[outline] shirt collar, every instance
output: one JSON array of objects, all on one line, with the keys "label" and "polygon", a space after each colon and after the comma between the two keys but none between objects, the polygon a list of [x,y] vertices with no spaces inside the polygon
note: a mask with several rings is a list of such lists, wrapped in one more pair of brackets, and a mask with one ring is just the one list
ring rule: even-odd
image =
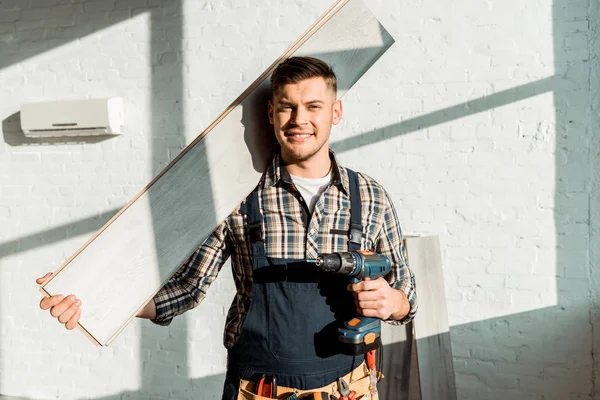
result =
[{"label": "shirt collar", "polygon": [[[293,184],[292,179],[284,164],[280,154],[278,152],[275,156],[265,174],[264,185],[266,187],[272,187],[279,183],[280,181],[289,184]],[[347,194],[349,193],[348,186],[348,181],[345,170],[340,166],[333,151],[329,149],[329,155],[332,162],[332,184],[337,186],[344,190]]]}]

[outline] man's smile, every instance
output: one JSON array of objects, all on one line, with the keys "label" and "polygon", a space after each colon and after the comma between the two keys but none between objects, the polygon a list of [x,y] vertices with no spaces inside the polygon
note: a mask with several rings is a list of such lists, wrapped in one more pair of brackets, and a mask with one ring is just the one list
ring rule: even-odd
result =
[{"label": "man's smile", "polygon": [[314,133],[310,132],[301,131],[295,130],[288,130],[290,131],[285,131],[285,136],[292,139],[293,140],[303,140],[309,138],[309,137],[314,135]]}]

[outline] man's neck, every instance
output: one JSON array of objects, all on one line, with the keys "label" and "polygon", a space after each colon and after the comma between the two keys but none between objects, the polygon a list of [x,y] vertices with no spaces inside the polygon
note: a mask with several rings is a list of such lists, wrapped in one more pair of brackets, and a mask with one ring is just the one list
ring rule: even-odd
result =
[{"label": "man's neck", "polygon": [[326,176],[330,171],[332,166],[332,162],[329,156],[328,150],[324,155],[316,155],[311,159],[301,162],[288,162],[284,159],[287,171],[292,175],[304,178],[321,178]]}]

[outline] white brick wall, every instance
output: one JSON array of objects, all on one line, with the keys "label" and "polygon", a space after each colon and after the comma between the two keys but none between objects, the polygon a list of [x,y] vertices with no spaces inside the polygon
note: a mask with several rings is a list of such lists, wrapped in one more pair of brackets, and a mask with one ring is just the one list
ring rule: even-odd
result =
[{"label": "white brick wall", "polygon": [[[597,0],[483,1],[444,2],[429,0],[394,2],[380,0],[366,2],[397,41],[344,99],[345,122],[334,130],[333,142],[343,162],[376,178],[391,192],[406,234],[438,234],[442,241],[446,288],[459,399],[572,399],[597,398],[599,290],[599,148],[600,48]],[[109,349],[95,349],[82,334],[67,332],[36,308],[40,297],[33,279],[58,266],[198,134],[301,33],[330,5],[331,1],[207,1],[163,2],[151,0],[85,1],[71,4],[58,0],[12,0],[0,2],[0,115],[3,133],[0,154],[0,394],[46,399],[219,398],[225,363],[221,340],[224,317],[234,291],[227,265],[202,306],[175,321],[170,328],[155,327],[146,321],[135,321]],[[16,132],[14,115],[24,101],[114,96],[126,98],[126,134],[109,140],[63,143],[59,140],[29,141]]]}]

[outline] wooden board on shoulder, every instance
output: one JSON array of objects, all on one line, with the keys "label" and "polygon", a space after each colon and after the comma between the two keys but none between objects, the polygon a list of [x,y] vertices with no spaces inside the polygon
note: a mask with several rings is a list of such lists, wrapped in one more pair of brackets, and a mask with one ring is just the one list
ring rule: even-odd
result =
[{"label": "wooden board on shoulder", "polygon": [[293,44],[167,167],[61,266],[40,289],[44,295],[75,293],[83,302],[79,328],[98,345],[107,346],[216,227],[216,221],[222,221],[254,188],[276,150],[266,115],[266,97],[269,93],[269,77],[276,65],[290,56],[309,55],[322,59],[332,65],[338,77],[338,97],[343,96],[392,44],[394,40],[360,0],[343,0],[337,2]]}]

